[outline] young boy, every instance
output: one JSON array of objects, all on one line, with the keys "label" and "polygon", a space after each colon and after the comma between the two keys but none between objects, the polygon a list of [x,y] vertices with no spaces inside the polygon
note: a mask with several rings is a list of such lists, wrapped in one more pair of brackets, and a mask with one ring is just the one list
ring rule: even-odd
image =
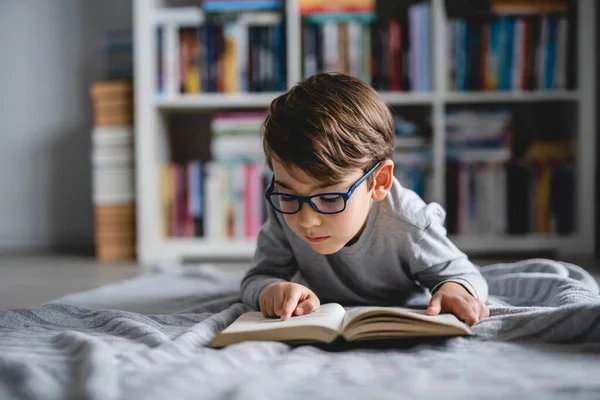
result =
[{"label": "young boy", "polygon": [[427,204],[412,191],[402,187],[393,175],[394,128],[391,113],[376,91],[361,81],[346,75],[324,73],[310,77],[273,101],[264,124],[263,144],[268,164],[275,175],[265,195],[268,202],[268,219],[260,231],[253,267],[241,282],[242,301],[270,317],[279,316],[282,320],[316,311],[321,303],[336,302],[347,305],[402,305],[410,296],[428,289],[433,293],[427,312],[430,316],[449,311],[471,326],[489,315],[485,302],[488,294],[487,284],[475,266],[448,240],[444,226],[445,212],[437,203]]}]

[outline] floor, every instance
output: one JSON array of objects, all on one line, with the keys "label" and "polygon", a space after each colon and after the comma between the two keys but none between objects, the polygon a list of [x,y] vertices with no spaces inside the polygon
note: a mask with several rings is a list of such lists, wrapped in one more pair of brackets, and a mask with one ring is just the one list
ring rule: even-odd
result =
[{"label": "floor", "polygon": [[[32,307],[73,292],[83,291],[131,278],[139,274],[148,272],[148,268],[143,268],[132,262],[109,264],[100,264],[90,257],[61,255],[0,255],[0,309],[26,307]],[[597,260],[567,260],[581,266],[592,273],[600,283],[600,264]],[[223,263],[218,266],[228,269],[244,270],[249,263]],[[476,264],[482,265],[492,264],[498,260],[472,259]]]}]

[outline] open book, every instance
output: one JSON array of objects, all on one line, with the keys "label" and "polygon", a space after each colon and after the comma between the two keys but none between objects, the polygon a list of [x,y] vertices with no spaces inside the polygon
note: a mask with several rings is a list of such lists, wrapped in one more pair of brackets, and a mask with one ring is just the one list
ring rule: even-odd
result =
[{"label": "open book", "polygon": [[357,307],[346,310],[338,303],[323,304],[317,311],[307,315],[295,316],[285,322],[272,318],[266,318],[259,312],[249,312],[242,315],[232,324],[221,332],[212,343],[210,347],[217,348],[245,341],[276,341],[292,343],[330,343],[341,337],[349,342],[365,340],[411,338],[420,337],[472,335],[471,328],[451,314],[443,314],[436,316],[427,316],[426,311],[392,307]]}]

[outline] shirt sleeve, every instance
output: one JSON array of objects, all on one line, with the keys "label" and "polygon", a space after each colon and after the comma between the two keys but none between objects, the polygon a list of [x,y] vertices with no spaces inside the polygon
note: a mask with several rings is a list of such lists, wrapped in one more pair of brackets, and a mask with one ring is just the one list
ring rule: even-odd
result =
[{"label": "shirt sleeve", "polygon": [[257,310],[260,309],[259,297],[262,292],[267,286],[273,283],[285,282],[290,281],[296,273],[298,269],[290,244],[283,229],[282,224],[272,208],[268,205],[267,210],[267,220],[258,234],[256,251],[253,259],[252,266],[243,279],[241,283],[241,297],[243,302]]},{"label": "shirt sleeve", "polygon": [[420,283],[435,293],[441,285],[447,282],[455,282],[461,285],[474,297],[485,302],[488,296],[488,287],[487,283],[481,274],[478,267],[473,264],[464,253],[459,250],[449,239],[443,224],[445,213],[437,203],[428,224],[416,241],[413,251],[413,258],[410,264],[411,272]]}]

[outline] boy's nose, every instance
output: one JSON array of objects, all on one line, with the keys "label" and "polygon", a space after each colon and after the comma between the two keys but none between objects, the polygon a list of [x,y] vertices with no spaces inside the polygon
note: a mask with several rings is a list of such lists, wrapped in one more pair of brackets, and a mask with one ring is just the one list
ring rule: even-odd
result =
[{"label": "boy's nose", "polygon": [[299,214],[299,224],[304,228],[310,228],[314,226],[318,226],[321,225],[320,215],[312,208],[310,204],[304,203],[301,207]]}]

